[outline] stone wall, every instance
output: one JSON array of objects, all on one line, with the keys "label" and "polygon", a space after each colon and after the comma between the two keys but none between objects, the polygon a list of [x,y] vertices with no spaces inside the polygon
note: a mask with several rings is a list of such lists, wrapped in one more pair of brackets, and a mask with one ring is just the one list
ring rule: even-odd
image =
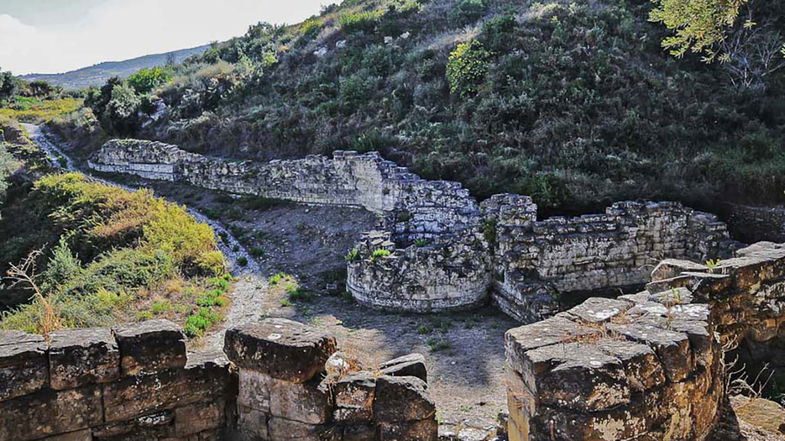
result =
[{"label": "stone wall", "polygon": [[644,292],[612,299],[592,298],[577,307],[540,322],[510,330],[505,337],[508,377],[509,431],[511,440],[538,441],[542,440],[607,441],[627,439],[703,441],[715,427],[725,394],[726,378],[721,361],[723,349],[732,348],[746,352],[748,359],[759,363],[770,362],[775,369],[784,366],[780,349],[785,341],[782,330],[785,319],[785,244],[759,243],[737,251],[737,256],[710,267],[688,261],[669,259],[658,264]]},{"label": "stone wall", "polygon": [[650,203],[620,202],[608,208],[604,214],[537,220],[537,207],[528,196],[497,195],[479,205],[458,183],[424,180],[374,153],[335,152],[333,158],[309,156],[304,159],[263,163],[226,161],[185,152],[174,146],[148,141],[110,141],[91,158],[90,166],[99,171],[129,173],[149,178],[186,182],[201,187],[242,194],[284,199],[299,202],[363,207],[384,217],[383,231],[364,234],[348,262],[348,289],[359,302],[372,307],[399,311],[428,312],[471,308],[488,300],[490,294],[502,310],[520,321],[531,322],[563,310],[560,294],[643,284],[655,263],[664,257],[702,260],[722,256],[729,243],[727,229],[714,216],[692,210],[675,203]]},{"label": "stone wall", "polygon": [[51,441],[85,441],[156,440],[179,441],[218,440],[226,427],[227,415],[231,413],[234,385],[227,361],[220,356],[200,355],[186,356],[185,338],[177,327],[167,321],[152,321],[110,329],[63,330],[44,337],[15,331],[0,331],[0,441],[46,440]]},{"label": "stone wall", "polygon": [[280,319],[270,319],[226,332],[225,354],[186,353],[185,339],[180,329],[169,321],[157,320],[120,326],[114,329],[87,329],[59,331],[43,336],[16,331],[0,331],[0,441],[288,441],[390,441],[395,440],[436,441],[437,429],[434,404],[428,396],[424,358],[414,354],[366,371],[358,367],[362,362],[338,354],[334,338],[299,323]]},{"label": "stone wall", "polygon": [[672,202],[618,202],[607,208],[605,213],[570,217],[553,217],[540,221],[536,219],[537,207],[528,196],[508,195],[494,195],[482,204],[483,213],[495,232],[494,267],[500,275],[493,298],[505,312],[522,321],[529,322],[547,317],[560,309],[559,294],[645,284],[658,260],[669,257],[705,261],[728,253],[733,244],[729,239],[726,226],[713,215],[693,210]]}]

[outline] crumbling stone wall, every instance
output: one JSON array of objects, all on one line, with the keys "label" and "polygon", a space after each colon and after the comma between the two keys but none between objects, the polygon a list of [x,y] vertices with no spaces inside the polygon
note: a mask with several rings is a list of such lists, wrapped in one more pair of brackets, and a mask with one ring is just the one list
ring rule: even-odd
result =
[{"label": "crumbling stone wall", "polygon": [[45,337],[16,331],[0,331],[0,441],[28,441],[32,440],[65,441],[163,440],[174,441],[218,440],[225,429],[233,398],[233,382],[228,362],[220,356],[202,355],[186,356],[185,338],[179,328],[167,321],[150,321],[113,329],[90,329],[57,331]]},{"label": "crumbling stone wall", "polygon": [[355,366],[358,362],[337,351],[335,338],[304,325],[284,319],[269,319],[260,323],[241,326],[226,333],[225,352],[239,368],[238,431],[253,439],[274,441],[294,439],[302,441],[341,440],[391,441],[395,440],[436,441],[438,429],[434,402],[428,396],[423,356],[411,356],[389,362],[378,370],[365,370]]},{"label": "crumbling stone wall", "polygon": [[604,214],[537,220],[537,207],[528,196],[497,195],[479,205],[458,183],[424,180],[374,153],[335,152],[332,159],[316,155],[297,160],[263,163],[226,161],[185,152],[174,146],[148,141],[112,140],[91,158],[90,166],[99,171],[129,173],[149,178],[188,182],[193,185],[240,194],[249,194],[300,202],[363,207],[384,217],[383,231],[363,235],[348,265],[348,289],[359,302],[374,307],[398,311],[427,312],[471,308],[488,300],[490,294],[503,311],[517,319],[528,323],[551,315],[563,308],[558,296],[564,293],[643,284],[655,263],[664,257],[706,259],[721,256],[729,243],[727,229],[714,216],[692,210],[675,203],[652,203],[620,202],[608,208]]},{"label": "crumbling stone wall", "polygon": [[416,353],[368,370],[357,369],[358,361],[339,356],[334,338],[305,325],[282,319],[271,319],[227,331],[225,349],[231,364],[224,354],[186,353],[185,339],[180,329],[169,321],[157,320],[120,326],[114,329],[86,329],[58,331],[43,337],[16,331],[0,331],[0,441],[288,441],[390,441],[395,440],[436,441],[437,431],[434,402],[428,396],[424,358]]},{"label": "crumbling stone wall", "polygon": [[737,251],[736,256],[711,267],[683,260],[666,259],[657,266],[644,292],[612,299],[592,298],[577,307],[540,322],[510,330],[505,337],[508,377],[509,431],[511,440],[568,440],[572,441],[636,439],[659,440],[704,440],[714,428],[725,396],[726,377],[721,362],[723,349],[736,347],[758,362],[772,362],[775,368],[781,366],[782,353],[771,348],[781,347],[785,340],[781,331],[785,318],[785,244],[759,243]]},{"label": "crumbling stone wall", "polygon": [[561,293],[577,292],[645,284],[658,261],[667,257],[701,260],[723,256],[731,245],[726,226],[713,215],[693,210],[673,202],[618,202],[607,208],[605,213],[570,217],[553,217],[540,221],[536,219],[537,207],[529,197],[505,194],[494,196],[482,204],[483,213],[495,232],[494,267],[499,274],[494,296],[496,303],[508,314],[526,323],[548,317],[560,309],[558,298]]}]

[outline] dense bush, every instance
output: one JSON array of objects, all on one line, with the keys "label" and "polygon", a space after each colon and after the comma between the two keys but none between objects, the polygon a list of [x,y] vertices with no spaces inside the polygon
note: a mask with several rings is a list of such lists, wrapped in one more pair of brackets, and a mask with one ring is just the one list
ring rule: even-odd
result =
[{"label": "dense bush", "polygon": [[[48,249],[39,265],[39,275],[36,279],[66,326],[97,326],[116,321],[125,314],[122,308],[111,306],[119,302],[123,308],[144,309],[145,297],[171,282],[184,277],[198,285],[200,277],[220,275],[224,272],[223,256],[217,249],[212,229],[208,225],[198,223],[181,207],[154,197],[149,191],[132,192],[90,181],[82,174],[68,173],[46,176],[38,180],[28,194],[13,202],[3,211],[4,217],[0,221],[0,236],[16,238],[0,245],[0,253],[7,259],[3,264],[20,261],[32,250],[47,249],[47,244],[56,244]],[[34,329],[41,306],[36,302],[22,306],[16,311],[3,317],[0,327]],[[8,306],[14,290],[6,289],[0,291],[0,299]],[[170,295],[181,295],[183,290],[175,289]],[[188,295],[179,300],[187,303]]]},{"label": "dense bush", "polygon": [[136,93],[141,95],[150,93],[157,87],[166,83],[172,79],[172,74],[167,68],[159,67],[155,67],[147,69],[142,69],[136,73],[128,77],[127,80],[128,85],[134,89]]},{"label": "dense bush", "polygon": [[478,40],[459,44],[455,50],[450,54],[446,70],[446,74],[450,85],[451,92],[461,97],[466,97],[470,95],[476,94],[478,85],[481,84],[488,70],[488,61],[490,54]]}]

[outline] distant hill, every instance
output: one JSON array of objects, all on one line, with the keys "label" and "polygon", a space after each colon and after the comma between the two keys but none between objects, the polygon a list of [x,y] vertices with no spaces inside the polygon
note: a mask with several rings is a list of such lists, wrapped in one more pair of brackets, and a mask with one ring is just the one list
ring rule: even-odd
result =
[{"label": "distant hill", "polygon": [[179,62],[193,55],[202,53],[210,47],[210,44],[197,47],[158,54],[148,55],[123,61],[106,62],[64,73],[54,74],[29,74],[20,77],[26,81],[42,80],[69,89],[77,89],[92,86],[100,86],[109,78],[115,76],[124,78],[143,68],[148,68],[163,65],[172,57],[174,62]]}]

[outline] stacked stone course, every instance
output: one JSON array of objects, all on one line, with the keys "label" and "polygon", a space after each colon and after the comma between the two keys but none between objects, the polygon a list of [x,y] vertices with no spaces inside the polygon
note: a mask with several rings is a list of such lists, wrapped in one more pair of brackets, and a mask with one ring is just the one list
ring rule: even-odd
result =
[{"label": "stacked stone course", "polygon": [[65,330],[42,336],[16,331],[0,331],[0,441],[286,441],[436,441],[437,429],[434,404],[428,395],[424,357],[414,354],[393,360],[372,371],[352,367],[337,351],[335,338],[302,324],[282,319],[270,319],[226,331],[225,354],[196,353],[186,354],[182,331],[169,321],[157,320],[120,326],[114,329],[87,329]]},{"label": "stacked stone course", "polygon": [[225,426],[232,396],[232,380],[227,361],[220,356],[194,356],[187,360],[183,334],[175,325],[165,321],[151,321],[136,325],[119,327],[115,329],[83,329],[58,331],[46,337],[17,331],[0,331],[0,441],[89,441],[140,440],[197,441],[218,440]]},{"label": "stacked stone course", "polygon": [[734,348],[753,363],[769,363],[776,371],[785,368],[779,348],[785,341],[781,331],[785,320],[785,245],[762,242],[737,251],[735,257],[709,266],[684,260],[667,259],[658,264],[644,292],[612,299],[592,298],[577,307],[542,321],[508,331],[505,337],[508,377],[509,434],[511,440],[548,441],[682,440],[702,441],[712,434],[724,401],[727,378],[722,365],[723,349]]},{"label": "stacked stone course", "polygon": [[[559,299],[561,293],[643,284],[655,263],[663,258],[704,259],[722,256],[729,244],[727,229],[714,216],[689,209],[675,203],[620,202],[608,208],[604,214],[537,220],[537,207],[528,196],[497,195],[479,205],[459,183],[425,180],[373,153],[335,152],[333,158],[312,155],[302,159],[264,163],[234,162],[187,153],[171,145],[139,140],[112,140],[91,158],[90,166],[99,171],[129,173],[147,178],[186,182],[197,186],[234,193],[284,199],[297,202],[362,207],[383,217],[383,231],[366,233],[358,243],[356,259],[348,263],[348,289],[359,302],[377,308],[402,311],[427,312],[472,308],[492,297],[502,310],[520,321],[529,322],[552,315],[563,307]],[[374,256],[374,252],[384,249],[391,253],[386,256]]]}]

